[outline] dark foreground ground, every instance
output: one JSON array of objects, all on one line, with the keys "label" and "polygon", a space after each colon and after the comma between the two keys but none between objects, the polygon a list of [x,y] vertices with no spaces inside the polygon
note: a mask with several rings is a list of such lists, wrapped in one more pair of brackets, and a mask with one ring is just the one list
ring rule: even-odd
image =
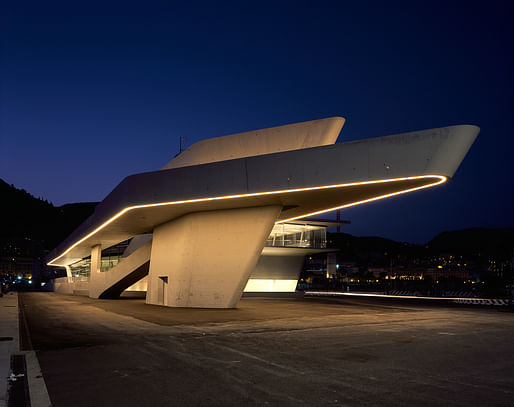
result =
[{"label": "dark foreground ground", "polygon": [[222,406],[233,405],[300,406],[510,406],[514,405],[514,313],[505,310],[434,306],[370,300],[309,298],[301,299],[243,299],[237,310],[208,310],[174,309],[147,305],[141,300],[99,300],[48,293],[25,293],[20,295],[27,323],[31,343],[24,342],[36,349],[53,406]]}]

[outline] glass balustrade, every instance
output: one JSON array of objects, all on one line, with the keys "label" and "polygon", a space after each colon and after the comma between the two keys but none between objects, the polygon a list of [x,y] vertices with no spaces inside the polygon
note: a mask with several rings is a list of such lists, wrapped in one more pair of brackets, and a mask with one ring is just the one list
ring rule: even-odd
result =
[{"label": "glass balustrade", "polygon": [[265,246],[270,247],[286,247],[309,248],[326,248],[326,228],[312,225],[284,224],[276,224],[266,242]]}]

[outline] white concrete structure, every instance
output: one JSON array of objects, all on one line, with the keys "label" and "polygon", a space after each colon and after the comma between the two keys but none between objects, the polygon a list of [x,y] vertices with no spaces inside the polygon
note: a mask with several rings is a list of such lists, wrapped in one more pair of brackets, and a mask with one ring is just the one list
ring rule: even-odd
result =
[{"label": "white concrete structure", "polygon": [[[272,278],[274,269],[296,270],[299,260],[271,259],[269,252],[259,260],[266,240],[275,225],[287,223],[311,215],[373,201],[442,184],[451,178],[479,132],[478,127],[468,125],[454,126],[351,142],[334,144],[345,120],[336,117],[204,140],[191,146],[158,171],[128,176],[96,208],[94,214],[50,254],[49,265],[69,266],[91,255],[91,270],[88,290],[91,297],[102,297],[119,293],[148,274],[147,303],[183,307],[235,307],[245,287],[250,291],[265,280],[271,285],[292,286],[295,278]],[[109,271],[101,271],[100,250],[147,232],[153,232],[153,239],[141,237],[132,240],[124,257]],[[268,278],[251,278],[253,272],[262,277],[268,273]]]},{"label": "white concrete structure", "polygon": [[224,308],[235,307],[252,272],[256,265],[266,240],[282,208],[278,206],[262,206],[227,210],[192,213],[154,228],[147,297],[147,303],[184,307],[201,307]]}]

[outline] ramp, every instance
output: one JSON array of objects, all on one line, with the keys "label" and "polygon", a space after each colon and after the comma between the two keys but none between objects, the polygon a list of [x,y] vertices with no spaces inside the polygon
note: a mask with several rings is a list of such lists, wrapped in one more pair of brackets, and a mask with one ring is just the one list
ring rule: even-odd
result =
[{"label": "ramp", "polygon": [[149,271],[149,267],[152,242],[151,240],[121,260],[116,266],[105,272],[98,273],[90,278],[89,293],[89,297],[105,299],[110,298],[118,298],[123,291],[147,275]]}]

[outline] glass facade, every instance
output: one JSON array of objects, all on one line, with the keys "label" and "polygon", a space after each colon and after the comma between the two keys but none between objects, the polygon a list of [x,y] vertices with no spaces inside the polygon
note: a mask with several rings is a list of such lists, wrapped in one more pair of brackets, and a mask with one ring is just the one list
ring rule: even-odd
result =
[{"label": "glass facade", "polygon": [[270,247],[288,247],[311,248],[326,248],[326,227],[313,225],[288,223],[284,224],[276,224],[266,242],[265,246]]},{"label": "glass facade", "polygon": [[[266,242],[264,246],[271,247],[312,248],[317,249],[321,249],[326,248],[326,227],[317,225],[286,223],[284,224],[276,224]],[[130,241],[131,240],[127,240],[116,245],[102,250],[101,261],[101,272],[106,272],[118,264],[122,256]],[[90,274],[91,260],[89,256],[69,266],[74,280],[81,281],[88,281]]]},{"label": "glass facade", "polygon": [[70,265],[71,273],[73,278],[88,278],[90,274],[90,265],[91,261],[89,256],[75,263]]},{"label": "glass facade", "polygon": [[[105,272],[117,265],[120,260],[123,253],[128,245],[129,241],[125,241],[103,250],[102,251],[100,272]],[[84,279],[88,279],[90,275],[91,261],[90,255],[89,256],[71,265],[70,266],[72,277],[78,281],[84,281]]]},{"label": "glass facade", "polygon": [[128,245],[129,241],[125,241],[106,249],[102,250],[101,263],[101,267],[100,272],[106,272],[111,268],[117,265],[121,258],[124,252]]}]

